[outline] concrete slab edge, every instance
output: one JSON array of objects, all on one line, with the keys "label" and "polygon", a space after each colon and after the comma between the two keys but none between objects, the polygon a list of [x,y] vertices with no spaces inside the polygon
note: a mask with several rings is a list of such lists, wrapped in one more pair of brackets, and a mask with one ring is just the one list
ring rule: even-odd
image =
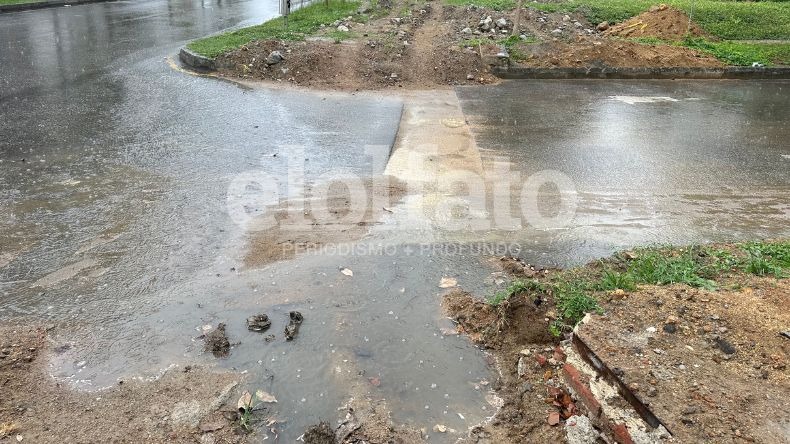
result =
[{"label": "concrete slab edge", "polygon": [[496,66],[492,68],[492,73],[498,77],[505,79],[743,79],[747,80],[754,79],[764,80],[773,79],[790,79],[790,67],[777,67],[773,68],[759,67],[694,68],[679,68],[675,67],[667,68],[540,68]]},{"label": "concrete slab edge", "polygon": [[7,13],[24,11],[55,7],[68,6],[74,6],[84,4],[103,2],[109,2],[115,0],[73,0],[69,1],[61,0],[49,0],[47,1],[41,1],[29,3],[0,5],[0,13]]},{"label": "concrete slab edge", "polygon": [[179,52],[179,59],[189,68],[200,71],[213,71],[217,69],[216,61],[215,59],[203,56],[192,51],[185,47],[182,47]]}]

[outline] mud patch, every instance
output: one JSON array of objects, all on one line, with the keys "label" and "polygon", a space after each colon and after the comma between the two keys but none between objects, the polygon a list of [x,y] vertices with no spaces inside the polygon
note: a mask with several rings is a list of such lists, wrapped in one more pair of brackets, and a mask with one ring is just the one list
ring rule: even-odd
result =
[{"label": "mud patch", "polygon": [[[360,217],[349,222],[343,221],[346,216],[359,209],[356,202],[353,209],[349,191],[345,187],[330,185],[326,200],[321,201],[314,199],[294,199],[270,209],[278,223],[273,227],[263,229],[252,225],[248,251],[245,257],[245,265],[252,268],[262,266],[275,261],[293,258],[298,254],[317,249],[324,245],[348,242],[360,239],[367,234],[371,226],[379,223],[383,216],[388,213],[387,208],[399,201],[406,193],[407,187],[395,178],[386,177],[379,179],[364,180],[362,192],[368,199],[364,207],[364,212]],[[314,213],[319,211],[331,217],[315,217]],[[310,194],[314,188],[308,186],[306,192]]]},{"label": "mud patch", "polygon": [[[0,381],[2,388],[0,399],[0,424],[13,424],[12,441],[18,434],[24,442],[165,442],[193,443],[202,439],[210,439],[217,442],[246,442],[246,437],[233,434],[232,425],[219,411],[239,381],[239,376],[228,373],[214,373],[194,366],[188,373],[175,367],[155,381],[145,382],[137,380],[119,381],[119,385],[96,393],[72,391],[51,378],[47,373],[47,355],[51,352],[46,331],[39,328],[13,326],[0,328]],[[212,424],[205,432],[198,424]]]}]

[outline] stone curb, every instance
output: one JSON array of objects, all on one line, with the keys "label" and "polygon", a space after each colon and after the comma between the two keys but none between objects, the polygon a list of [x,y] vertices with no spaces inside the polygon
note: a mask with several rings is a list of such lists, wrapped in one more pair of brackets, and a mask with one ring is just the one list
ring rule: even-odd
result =
[{"label": "stone curb", "polygon": [[190,68],[201,71],[213,71],[217,69],[216,60],[212,58],[205,57],[190,50],[185,47],[182,47],[179,52],[179,60]]},{"label": "stone curb", "polygon": [[103,2],[109,2],[115,0],[74,0],[70,1],[60,0],[50,0],[48,1],[43,1],[19,4],[0,5],[0,13],[6,13],[40,9],[47,8],[65,6],[74,6],[84,4]]},{"label": "stone curb", "polygon": [[758,79],[762,80],[773,79],[790,79],[790,67],[765,68],[739,67],[713,68],[572,68],[536,68],[509,66],[496,66],[492,68],[492,73],[498,77],[505,79]]}]

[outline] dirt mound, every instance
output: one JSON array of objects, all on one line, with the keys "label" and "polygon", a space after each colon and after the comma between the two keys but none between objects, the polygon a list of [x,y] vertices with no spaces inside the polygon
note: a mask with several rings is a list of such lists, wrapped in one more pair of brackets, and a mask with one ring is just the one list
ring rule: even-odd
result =
[{"label": "dirt mound", "polygon": [[732,281],[737,290],[708,291],[679,285],[641,288],[636,292],[615,296],[605,304],[606,316],[596,316],[580,329],[580,335],[608,366],[622,372],[622,378],[666,425],[680,442],[752,442],[771,443],[786,442],[790,413],[790,403],[786,397],[790,372],[787,363],[790,358],[790,340],[780,335],[790,324],[790,314],[786,309],[790,303],[790,283],[785,279],[739,277]]},{"label": "dirt mound", "polygon": [[[219,56],[217,60],[221,75],[244,78],[270,80],[302,86],[346,90],[370,89],[374,90],[392,87],[420,88],[471,83],[490,83],[495,81],[477,52],[459,46],[452,33],[442,21],[441,5],[428,4],[401,17],[389,17],[365,23],[350,23],[353,34],[362,36],[338,42],[328,37],[312,39],[304,42],[266,41],[253,42],[238,50]],[[284,60],[269,64],[271,51],[279,51]]]},{"label": "dirt mound", "polygon": [[652,37],[664,40],[681,40],[688,34],[695,36],[705,36],[705,32],[682,11],[662,5],[651,9],[622,23],[612,26],[604,34],[609,36],[633,38],[642,37]]},{"label": "dirt mound", "polygon": [[574,43],[556,42],[550,42],[534,45],[526,45],[523,50],[526,54],[526,59],[519,64],[526,66],[535,67],[627,67],[631,68],[670,67],[692,68],[701,67],[723,67],[723,63],[711,56],[705,55],[692,49],[665,45],[647,45],[634,42],[591,38],[578,41]]}]

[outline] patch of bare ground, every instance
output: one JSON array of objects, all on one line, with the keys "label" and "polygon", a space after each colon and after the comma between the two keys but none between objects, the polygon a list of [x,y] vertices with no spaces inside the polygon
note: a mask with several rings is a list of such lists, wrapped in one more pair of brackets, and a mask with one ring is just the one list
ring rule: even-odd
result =
[{"label": "patch of bare ground", "polygon": [[524,58],[519,64],[531,67],[594,67],[598,68],[607,67],[653,68],[664,67],[672,67],[693,68],[706,67],[711,68],[725,66],[722,62],[713,57],[688,48],[665,45],[650,45],[629,41],[594,38],[581,38],[574,42],[557,41],[531,45],[523,49]]},{"label": "patch of bare ground", "polygon": [[790,372],[787,367],[790,350],[790,339],[780,335],[790,327],[790,280],[736,275],[730,279],[738,288],[710,291],[679,285],[663,287],[645,286],[632,293],[618,292],[602,303],[607,314],[595,317],[579,329],[580,336],[610,368],[616,368],[622,378],[662,421],[679,442],[760,443],[786,443],[790,434]]},{"label": "patch of bare ground", "polygon": [[0,327],[0,384],[2,391],[0,398],[0,442],[63,443],[76,443],[115,442],[119,443],[164,442],[188,443],[203,442],[230,443],[246,442],[246,435],[236,433],[234,423],[225,417],[220,410],[239,380],[239,375],[228,373],[218,373],[195,367],[174,368],[168,371],[159,379],[152,381],[129,380],[107,389],[96,392],[81,392],[70,389],[64,383],[54,380],[47,372],[47,355],[54,352],[46,339],[47,335],[45,329],[19,326]]},{"label": "patch of bare ground", "polygon": [[682,40],[687,34],[696,37],[708,35],[682,11],[664,5],[660,5],[621,23],[612,26],[603,33],[607,36],[633,38],[652,37],[664,40]]},{"label": "patch of bare ground", "polygon": [[[293,258],[299,253],[334,243],[345,243],[360,239],[367,234],[371,226],[379,223],[383,215],[388,212],[388,208],[400,200],[406,194],[406,186],[396,179],[388,176],[365,180],[360,183],[352,181],[346,186],[335,183],[330,184],[325,199],[310,199],[314,189],[310,186],[306,186],[307,199],[295,199],[287,201],[269,210],[277,223],[269,224],[270,219],[258,219],[250,228],[251,236],[245,262],[246,267],[259,267],[272,262]],[[368,199],[364,205],[352,201],[351,195],[363,195]],[[347,187],[356,185],[364,187],[360,190],[349,190]],[[356,214],[361,208],[365,212]]]},{"label": "patch of bare ground", "polygon": [[544,295],[531,294],[524,292],[513,296],[495,307],[461,290],[454,290],[444,297],[443,306],[446,311],[458,324],[458,330],[468,335],[475,342],[489,349],[495,357],[500,376],[492,386],[503,400],[502,407],[491,421],[475,428],[464,442],[470,443],[483,442],[510,443],[537,442],[562,442],[564,438],[563,429],[546,424],[548,415],[558,409],[552,404],[555,396],[561,390],[560,365],[564,357],[557,345],[559,341],[549,333],[548,327],[550,303],[536,303],[537,299],[543,300]]},{"label": "patch of bare ground", "polygon": [[[443,7],[440,2],[430,2],[411,6],[407,13],[401,12],[405,4],[393,5],[386,17],[372,20],[367,23],[343,22],[352,29],[348,39],[336,43],[332,37],[318,37],[304,42],[256,41],[238,50],[222,55],[217,59],[218,65],[227,67],[219,70],[220,75],[274,81],[315,88],[347,90],[397,88],[416,89],[477,82],[488,83],[495,81],[476,51],[460,47],[443,20]],[[267,55],[276,50],[283,54],[285,60],[271,65],[266,63]]]}]

